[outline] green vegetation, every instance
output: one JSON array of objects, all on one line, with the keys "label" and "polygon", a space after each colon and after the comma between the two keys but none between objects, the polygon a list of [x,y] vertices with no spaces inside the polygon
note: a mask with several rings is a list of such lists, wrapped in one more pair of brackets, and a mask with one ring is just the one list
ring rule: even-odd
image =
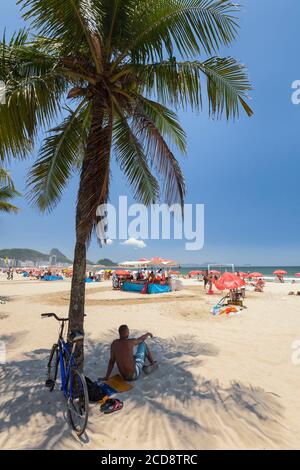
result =
[{"label": "green vegetation", "polygon": [[0,212],[15,213],[19,212],[19,208],[12,204],[10,201],[17,196],[21,196],[20,195],[15,188],[12,180],[9,173],[5,169],[0,167]]},{"label": "green vegetation", "polygon": [[117,266],[117,263],[107,258],[103,258],[105,259],[101,259],[95,264],[97,264],[110,267],[111,266]]},{"label": "green vegetation", "polygon": [[50,254],[46,254],[35,250],[23,248],[14,248],[10,249],[0,249],[0,257],[3,258],[16,259],[22,261],[45,262],[45,264],[48,264],[50,255],[55,255],[57,263],[66,263],[70,264],[73,262],[64,255],[57,249],[51,249]]}]

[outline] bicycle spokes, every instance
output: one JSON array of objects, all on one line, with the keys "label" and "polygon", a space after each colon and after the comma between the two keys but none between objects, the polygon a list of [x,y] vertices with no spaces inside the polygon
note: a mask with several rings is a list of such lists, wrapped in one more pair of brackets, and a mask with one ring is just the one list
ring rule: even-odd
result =
[{"label": "bicycle spokes", "polygon": [[87,389],[84,377],[76,370],[71,372],[71,376],[69,381],[68,394],[68,412],[70,423],[73,428],[78,435],[81,435],[84,431],[86,426],[88,413],[88,409],[89,403]]}]

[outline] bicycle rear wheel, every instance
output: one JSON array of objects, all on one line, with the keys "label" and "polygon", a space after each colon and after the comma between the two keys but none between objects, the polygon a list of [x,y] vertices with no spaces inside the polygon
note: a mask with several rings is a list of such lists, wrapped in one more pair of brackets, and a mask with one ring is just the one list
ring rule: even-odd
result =
[{"label": "bicycle rear wheel", "polygon": [[58,370],[59,358],[59,352],[58,345],[54,344],[50,353],[49,359],[47,367],[47,377],[46,382],[45,384],[48,389],[49,387],[49,391],[53,391],[56,382]]},{"label": "bicycle rear wheel", "polygon": [[75,369],[76,370],[71,371],[70,377],[68,383],[68,399],[67,406],[68,418],[71,426],[78,436],[81,436],[85,431],[88,419],[89,403],[88,392],[86,383],[84,375]]}]

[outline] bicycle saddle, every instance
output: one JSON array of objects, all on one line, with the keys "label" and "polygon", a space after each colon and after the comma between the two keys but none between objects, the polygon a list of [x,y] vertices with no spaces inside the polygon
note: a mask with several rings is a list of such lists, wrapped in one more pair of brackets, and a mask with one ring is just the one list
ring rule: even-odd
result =
[{"label": "bicycle saddle", "polygon": [[84,334],[82,332],[78,331],[75,331],[70,334],[70,338],[72,342],[76,342],[80,341],[84,339]]}]

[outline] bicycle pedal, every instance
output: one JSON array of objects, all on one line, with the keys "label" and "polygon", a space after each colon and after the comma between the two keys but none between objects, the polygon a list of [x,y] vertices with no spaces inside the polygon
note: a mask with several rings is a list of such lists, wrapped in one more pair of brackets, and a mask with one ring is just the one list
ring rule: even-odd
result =
[{"label": "bicycle pedal", "polygon": [[52,388],[54,385],[54,381],[51,379],[47,379],[45,383],[45,386],[48,388]]}]

